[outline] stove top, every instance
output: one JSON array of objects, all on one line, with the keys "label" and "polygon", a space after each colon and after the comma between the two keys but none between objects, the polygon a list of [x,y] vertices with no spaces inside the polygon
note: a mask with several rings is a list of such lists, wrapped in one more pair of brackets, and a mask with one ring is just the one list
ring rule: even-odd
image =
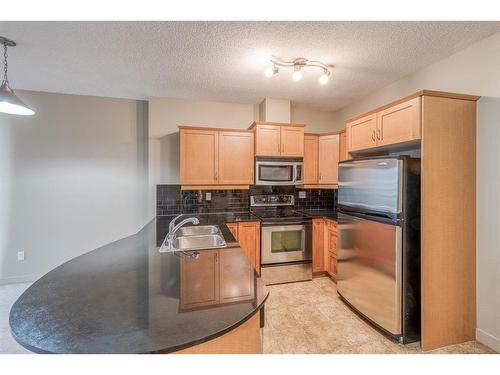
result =
[{"label": "stove top", "polygon": [[291,220],[295,221],[300,220],[304,220],[310,218],[305,214],[294,209],[294,195],[257,195],[251,197],[250,203],[251,207],[251,213],[259,218],[267,221],[280,222]]},{"label": "stove top", "polygon": [[292,208],[280,208],[272,209],[266,208],[268,209],[255,209],[251,210],[251,213],[256,216],[267,221],[283,221],[291,219],[298,220],[303,220],[309,218],[308,216],[303,213],[297,211]]}]

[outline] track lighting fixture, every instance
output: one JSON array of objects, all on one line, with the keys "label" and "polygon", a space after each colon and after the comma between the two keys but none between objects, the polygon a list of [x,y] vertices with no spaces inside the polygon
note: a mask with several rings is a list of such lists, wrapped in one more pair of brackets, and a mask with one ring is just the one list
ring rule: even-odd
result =
[{"label": "track lighting fixture", "polygon": [[303,77],[302,69],[306,67],[310,67],[322,69],[322,73],[318,81],[321,85],[325,85],[329,82],[331,73],[329,69],[333,67],[333,65],[327,65],[321,62],[317,61],[313,61],[303,58],[297,58],[293,60],[289,61],[282,60],[274,56],[270,60],[272,66],[266,67],[264,73],[266,77],[270,78],[278,74],[278,67],[293,68],[292,77],[294,81],[300,81]]}]

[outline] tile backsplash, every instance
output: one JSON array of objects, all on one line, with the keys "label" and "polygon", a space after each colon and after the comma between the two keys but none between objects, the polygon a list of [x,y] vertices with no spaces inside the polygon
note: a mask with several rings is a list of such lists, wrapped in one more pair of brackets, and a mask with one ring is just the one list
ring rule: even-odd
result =
[{"label": "tile backsplash", "polygon": [[[302,189],[291,186],[251,186],[249,190],[186,190],[182,191],[180,185],[157,185],[157,216],[183,213],[201,213],[222,212],[249,211],[249,199],[250,195],[266,194],[293,194],[295,197],[295,207],[303,209],[327,209],[336,207],[337,190],[327,189]],[[299,198],[299,194],[303,190],[306,194],[305,198]],[[208,192],[211,195],[210,200],[205,199]]]}]

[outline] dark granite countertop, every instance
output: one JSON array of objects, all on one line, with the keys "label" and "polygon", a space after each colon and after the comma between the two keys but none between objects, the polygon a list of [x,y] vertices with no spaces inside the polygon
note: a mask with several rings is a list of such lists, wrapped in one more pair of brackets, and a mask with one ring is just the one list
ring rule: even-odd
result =
[{"label": "dark granite countertop", "polygon": [[[213,250],[201,250],[199,259],[195,260],[173,253],[159,253],[158,248],[166,233],[171,216],[164,216],[153,220],[137,234],[112,243],[73,259],[49,272],[27,289],[13,305],[9,319],[12,334],[19,343],[31,351],[42,353],[142,353],[171,352],[195,345],[226,333],[246,321],[262,307],[268,295],[268,291],[224,223],[241,220],[257,220],[248,213],[236,214],[198,215],[201,224],[218,223],[228,244],[228,248]],[[221,298],[202,304],[200,296],[212,295],[217,286],[221,291],[222,285],[214,285],[214,272],[219,272],[218,279],[238,285],[225,286],[224,290],[237,291],[243,295],[238,302],[226,303]],[[223,257],[226,267],[213,267],[213,262]],[[222,277],[223,272],[231,272],[231,277]],[[225,296],[227,300],[235,300],[234,296]]]},{"label": "dark granite countertop", "polygon": [[299,211],[304,214],[313,218],[318,218],[322,217],[333,220],[337,221],[337,212],[336,210],[326,209],[300,209],[297,211]]}]

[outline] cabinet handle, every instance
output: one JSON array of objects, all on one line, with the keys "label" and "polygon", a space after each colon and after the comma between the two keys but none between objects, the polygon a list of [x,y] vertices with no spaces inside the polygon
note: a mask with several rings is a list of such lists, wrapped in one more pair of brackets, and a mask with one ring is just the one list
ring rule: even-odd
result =
[{"label": "cabinet handle", "polygon": [[372,135],[372,140],[375,141],[376,140],[375,135],[375,130],[373,130]]},{"label": "cabinet handle", "polygon": [[378,129],[377,132],[377,139],[380,140],[381,140],[381,135],[380,137],[381,132],[380,134],[380,129]]},{"label": "cabinet handle", "polygon": [[218,260],[218,253],[215,253],[215,261],[217,264]]}]

